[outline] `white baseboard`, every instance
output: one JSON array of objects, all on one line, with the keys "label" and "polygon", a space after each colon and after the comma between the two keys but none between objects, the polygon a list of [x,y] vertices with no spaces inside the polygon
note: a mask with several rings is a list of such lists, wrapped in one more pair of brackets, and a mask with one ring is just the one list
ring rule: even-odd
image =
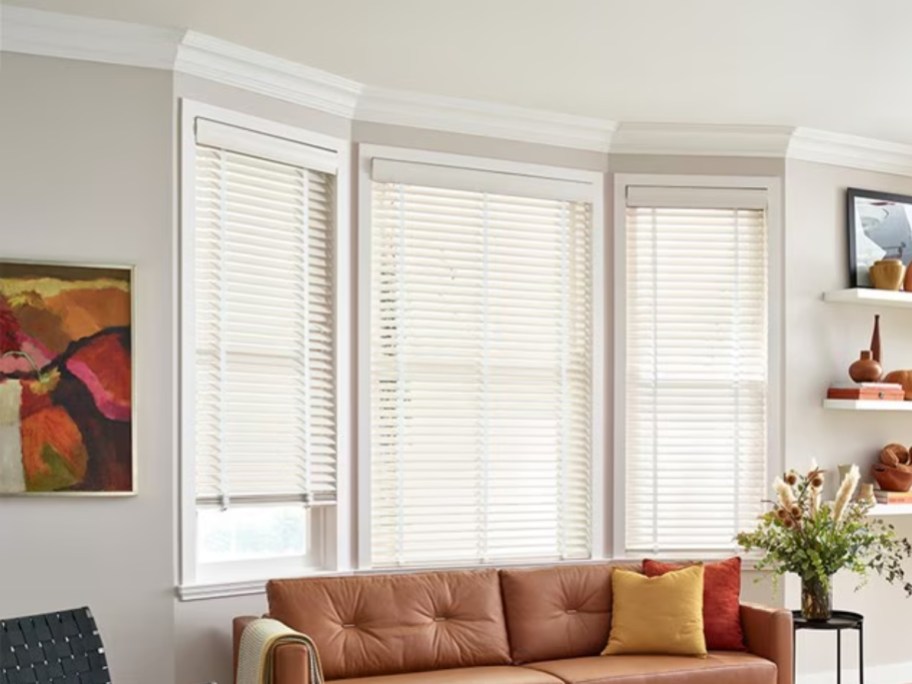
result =
[{"label": "white baseboard", "polygon": [[[912,684],[912,661],[887,665],[865,667],[865,684]],[[831,684],[837,680],[835,670],[803,674],[799,671],[795,684]],[[842,682],[849,684],[855,684],[858,680],[858,670],[856,665],[849,667],[844,664],[842,675]]]}]

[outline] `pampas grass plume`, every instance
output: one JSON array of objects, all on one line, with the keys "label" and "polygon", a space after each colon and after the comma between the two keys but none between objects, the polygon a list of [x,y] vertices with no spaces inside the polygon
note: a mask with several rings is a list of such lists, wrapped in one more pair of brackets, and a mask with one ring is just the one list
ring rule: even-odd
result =
[{"label": "pampas grass plume", "polygon": [[782,478],[777,477],[774,482],[774,487],[779,502],[782,507],[787,510],[791,510],[792,505],[796,503],[796,500],[792,489]]},{"label": "pampas grass plume", "polygon": [[843,480],[838,491],[833,510],[833,517],[837,522],[841,520],[845,512],[846,507],[854,494],[860,478],[858,467],[853,464]]}]

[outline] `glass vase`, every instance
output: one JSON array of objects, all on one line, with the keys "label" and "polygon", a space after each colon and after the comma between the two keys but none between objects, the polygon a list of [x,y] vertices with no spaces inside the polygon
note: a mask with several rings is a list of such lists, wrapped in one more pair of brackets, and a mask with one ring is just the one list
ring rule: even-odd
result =
[{"label": "glass vase", "polygon": [[820,581],[818,577],[802,578],[802,584],[801,588],[802,602],[801,611],[804,618],[810,621],[825,621],[831,618],[832,612],[832,577],[828,577],[825,581]]}]

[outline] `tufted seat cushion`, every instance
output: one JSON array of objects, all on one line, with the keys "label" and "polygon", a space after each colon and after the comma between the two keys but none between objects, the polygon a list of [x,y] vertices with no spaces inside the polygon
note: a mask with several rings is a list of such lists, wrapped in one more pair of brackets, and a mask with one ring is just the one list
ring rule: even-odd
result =
[{"label": "tufted seat cushion", "polygon": [[568,684],[734,684],[777,684],[777,668],[775,664],[757,656],[741,652],[710,652],[707,658],[670,656],[630,655],[587,657],[536,663],[527,666],[556,676]]},{"label": "tufted seat cushion", "polygon": [[511,664],[497,570],[483,570],[327,578],[307,578],[271,581],[266,585],[270,616],[311,637],[317,645],[326,678],[332,680],[455,668],[466,668]]},{"label": "tufted seat cushion", "polygon": [[501,570],[501,581],[513,662],[519,664],[537,661],[599,655],[607,644],[610,630],[612,601],[611,586],[611,571],[615,567],[641,572],[641,563],[600,563],[581,565],[565,565],[541,568]]},{"label": "tufted seat cushion", "polygon": [[562,680],[541,671],[522,667],[506,666],[482,667],[442,670],[430,672],[419,672],[404,674],[341,680],[336,680],[331,684],[564,684]]}]

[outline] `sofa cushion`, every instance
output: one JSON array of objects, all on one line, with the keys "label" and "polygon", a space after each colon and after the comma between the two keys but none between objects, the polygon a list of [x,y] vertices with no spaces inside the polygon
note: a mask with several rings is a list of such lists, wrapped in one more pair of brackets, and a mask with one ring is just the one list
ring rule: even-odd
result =
[{"label": "sofa cushion", "polygon": [[534,663],[527,666],[553,675],[570,684],[733,684],[777,684],[777,669],[774,663],[751,654],[739,652],[710,652],[706,658],[674,656],[628,655],[578,658]]},{"label": "sofa cushion", "polygon": [[[746,650],[740,618],[741,564],[740,556],[717,562],[708,562],[704,564],[704,583],[703,612],[704,630],[707,648],[713,650]],[[643,570],[647,577],[659,576],[686,567],[690,564],[670,563],[647,559],[643,563]]]},{"label": "sofa cushion", "polygon": [[635,654],[655,654],[705,656],[707,652],[703,628],[703,566],[695,565],[656,577],[646,577],[638,573],[619,570],[612,573],[612,622],[609,640],[603,654],[608,655]]},{"label": "sofa cushion", "polygon": [[403,674],[340,680],[335,680],[331,684],[563,684],[562,680],[541,671],[517,666],[494,666],[441,670],[429,672],[418,672]]},{"label": "sofa cushion", "polygon": [[326,679],[341,679],[452,668],[511,664],[497,572],[493,570],[323,578],[307,578],[270,581],[267,585],[269,615],[310,636],[318,646]]},{"label": "sofa cushion", "polygon": [[501,582],[512,656],[515,663],[598,655],[607,643],[611,620],[611,573],[613,567],[635,570],[642,568],[640,564],[622,564],[601,563],[581,565],[564,565],[542,568],[501,570]]}]

